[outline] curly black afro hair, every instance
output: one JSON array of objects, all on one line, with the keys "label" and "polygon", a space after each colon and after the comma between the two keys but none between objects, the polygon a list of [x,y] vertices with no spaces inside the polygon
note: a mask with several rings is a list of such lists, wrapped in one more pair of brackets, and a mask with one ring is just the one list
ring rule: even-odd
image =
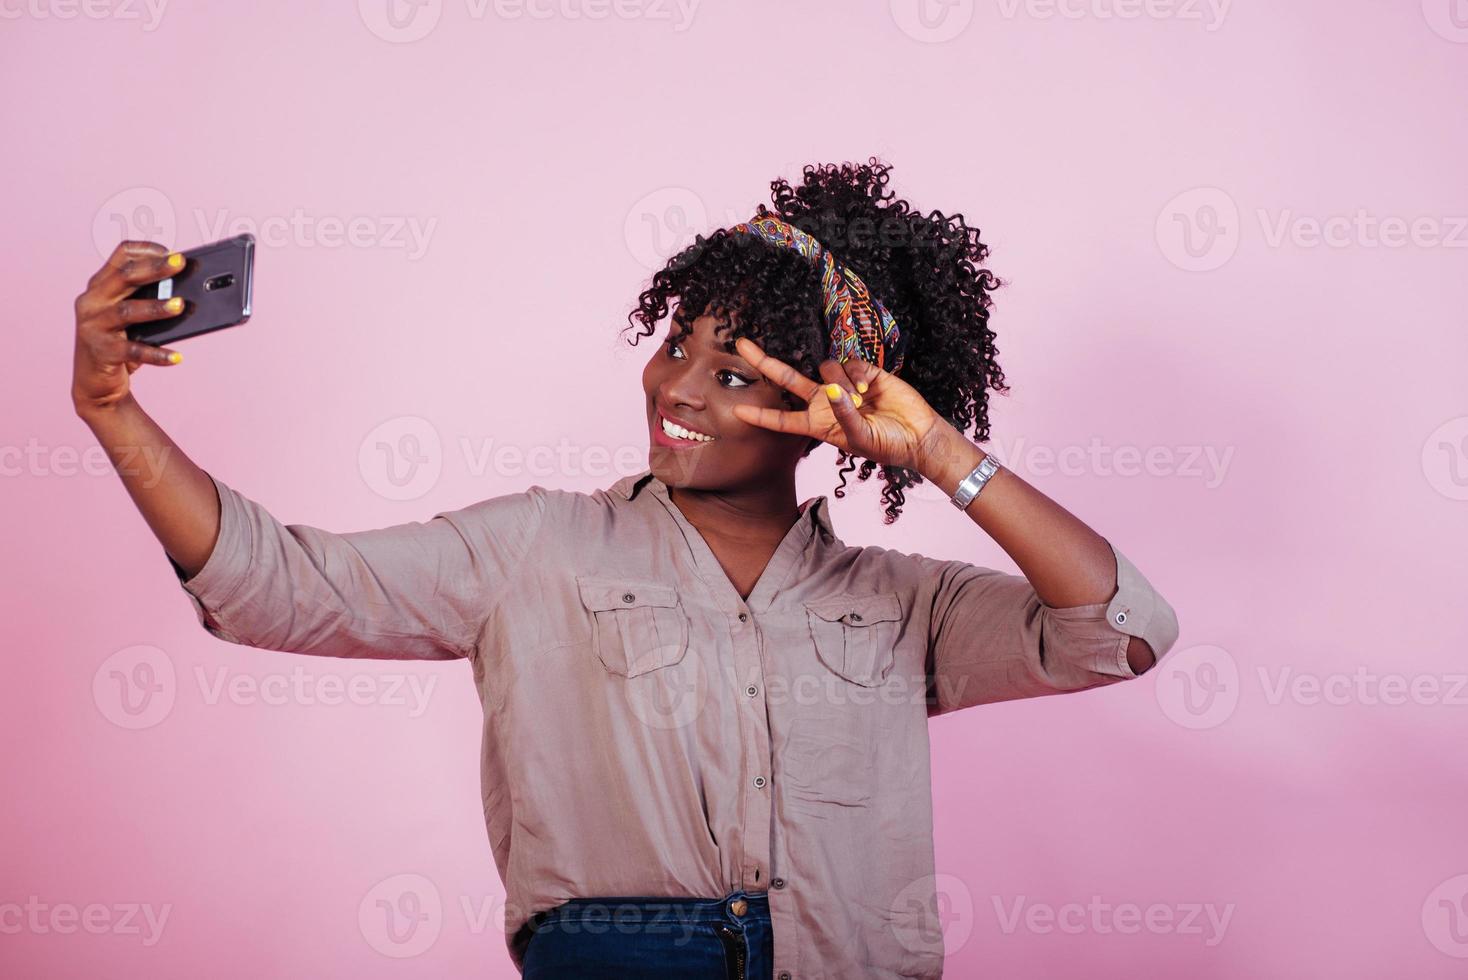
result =
[{"label": "curly black afro hair", "polygon": [[[772,213],[812,235],[859,275],[871,291],[892,313],[905,336],[906,358],[898,375],[956,428],[984,442],[989,436],[988,391],[1007,392],[989,320],[990,292],[1004,283],[980,265],[989,254],[977,228],[968,227],[960,213],[949,217],[936,210],[924,216],[886,188],[891,167],[872,156],[867,164],[805,165],[799,187],[779,177],[771,182],[773,212],[760,204],[759,214]],[[730,352],[735,336],[748,336],[768,352],[812,378],[820,378],[817,365],[829,355],[818,270],[794,251],[722,229],[698,237],[654,275],[627,319],[644,327],[631,341],[650,335],[673,307],[672,337],[683,337],[699,314],[710,313],[726,326],[733,311],[739,322],[727,333]],[[906,487],[923,482],[916,470],[885,466],[863,458],[857,476],[863,482],[880,468],[884,483],[885,524],[900,516]],[[857,467],[856,456],[837,450],[841,482],[832,492],[843,498],[847,474]],[[792,410],[802,406],[788,391],[784,395]],[[822,443],[813,438],[806,454]]]}]

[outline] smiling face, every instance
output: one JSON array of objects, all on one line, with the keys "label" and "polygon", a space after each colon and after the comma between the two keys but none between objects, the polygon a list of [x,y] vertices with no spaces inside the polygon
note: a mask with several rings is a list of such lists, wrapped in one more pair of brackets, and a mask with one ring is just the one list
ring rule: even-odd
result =
[{"label": "smiling face", "polygon": [[751,425],[738,419],[731,410],[737,404],[784,409],[795,407],[779,387],[758,372],[734,349],[728,327],[720,329],[716,317],[705,315],[694,319],[690,332],[683,332],[671,318],[668,332],[650,357],[642,373],[650,435],[649,467],[665,485],[709,490],[751,487],[789,475],[812,444],[812,440]]}]

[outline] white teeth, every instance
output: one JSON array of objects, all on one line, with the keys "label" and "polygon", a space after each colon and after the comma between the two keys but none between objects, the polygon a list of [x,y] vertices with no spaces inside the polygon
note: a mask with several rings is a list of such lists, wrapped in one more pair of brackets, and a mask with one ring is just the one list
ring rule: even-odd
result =
[{"label": "white teeth", "polygon": [[676,424],[659,415],[663,430],[672,437],[696,441],[707,442],[713,441],[714,437],[702,433],[694,432]]}]

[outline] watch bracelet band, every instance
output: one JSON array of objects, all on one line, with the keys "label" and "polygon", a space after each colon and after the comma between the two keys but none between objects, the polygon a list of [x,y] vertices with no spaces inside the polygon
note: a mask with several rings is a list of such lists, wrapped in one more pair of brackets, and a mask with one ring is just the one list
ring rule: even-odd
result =
[{"label": "watch bracelet band", "polygon": [[991,453],[987,453],[984,458],[959,484],[951,498],[952,504],[961,510],[965,510],[992,477],[1001,467],[1000,461]]}]

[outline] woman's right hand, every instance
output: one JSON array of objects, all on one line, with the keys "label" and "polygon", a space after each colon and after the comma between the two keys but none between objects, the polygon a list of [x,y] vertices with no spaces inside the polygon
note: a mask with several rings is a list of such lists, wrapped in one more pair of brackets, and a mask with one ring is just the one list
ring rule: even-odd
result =
[{"label": "woman's right hand", "polygon": [[122,241],[75,301],[76,331],[72,395],[77,414],[111,407],[129,396],[131,374],[142,364],[168,365],[178,363],[183,356],[169,349],[129,339],[125,333],[128,325],[177,315],[182,309],[183,300],[128,299],[138,286],[168,278],[183,269],[184,258],[154,242]]}]

